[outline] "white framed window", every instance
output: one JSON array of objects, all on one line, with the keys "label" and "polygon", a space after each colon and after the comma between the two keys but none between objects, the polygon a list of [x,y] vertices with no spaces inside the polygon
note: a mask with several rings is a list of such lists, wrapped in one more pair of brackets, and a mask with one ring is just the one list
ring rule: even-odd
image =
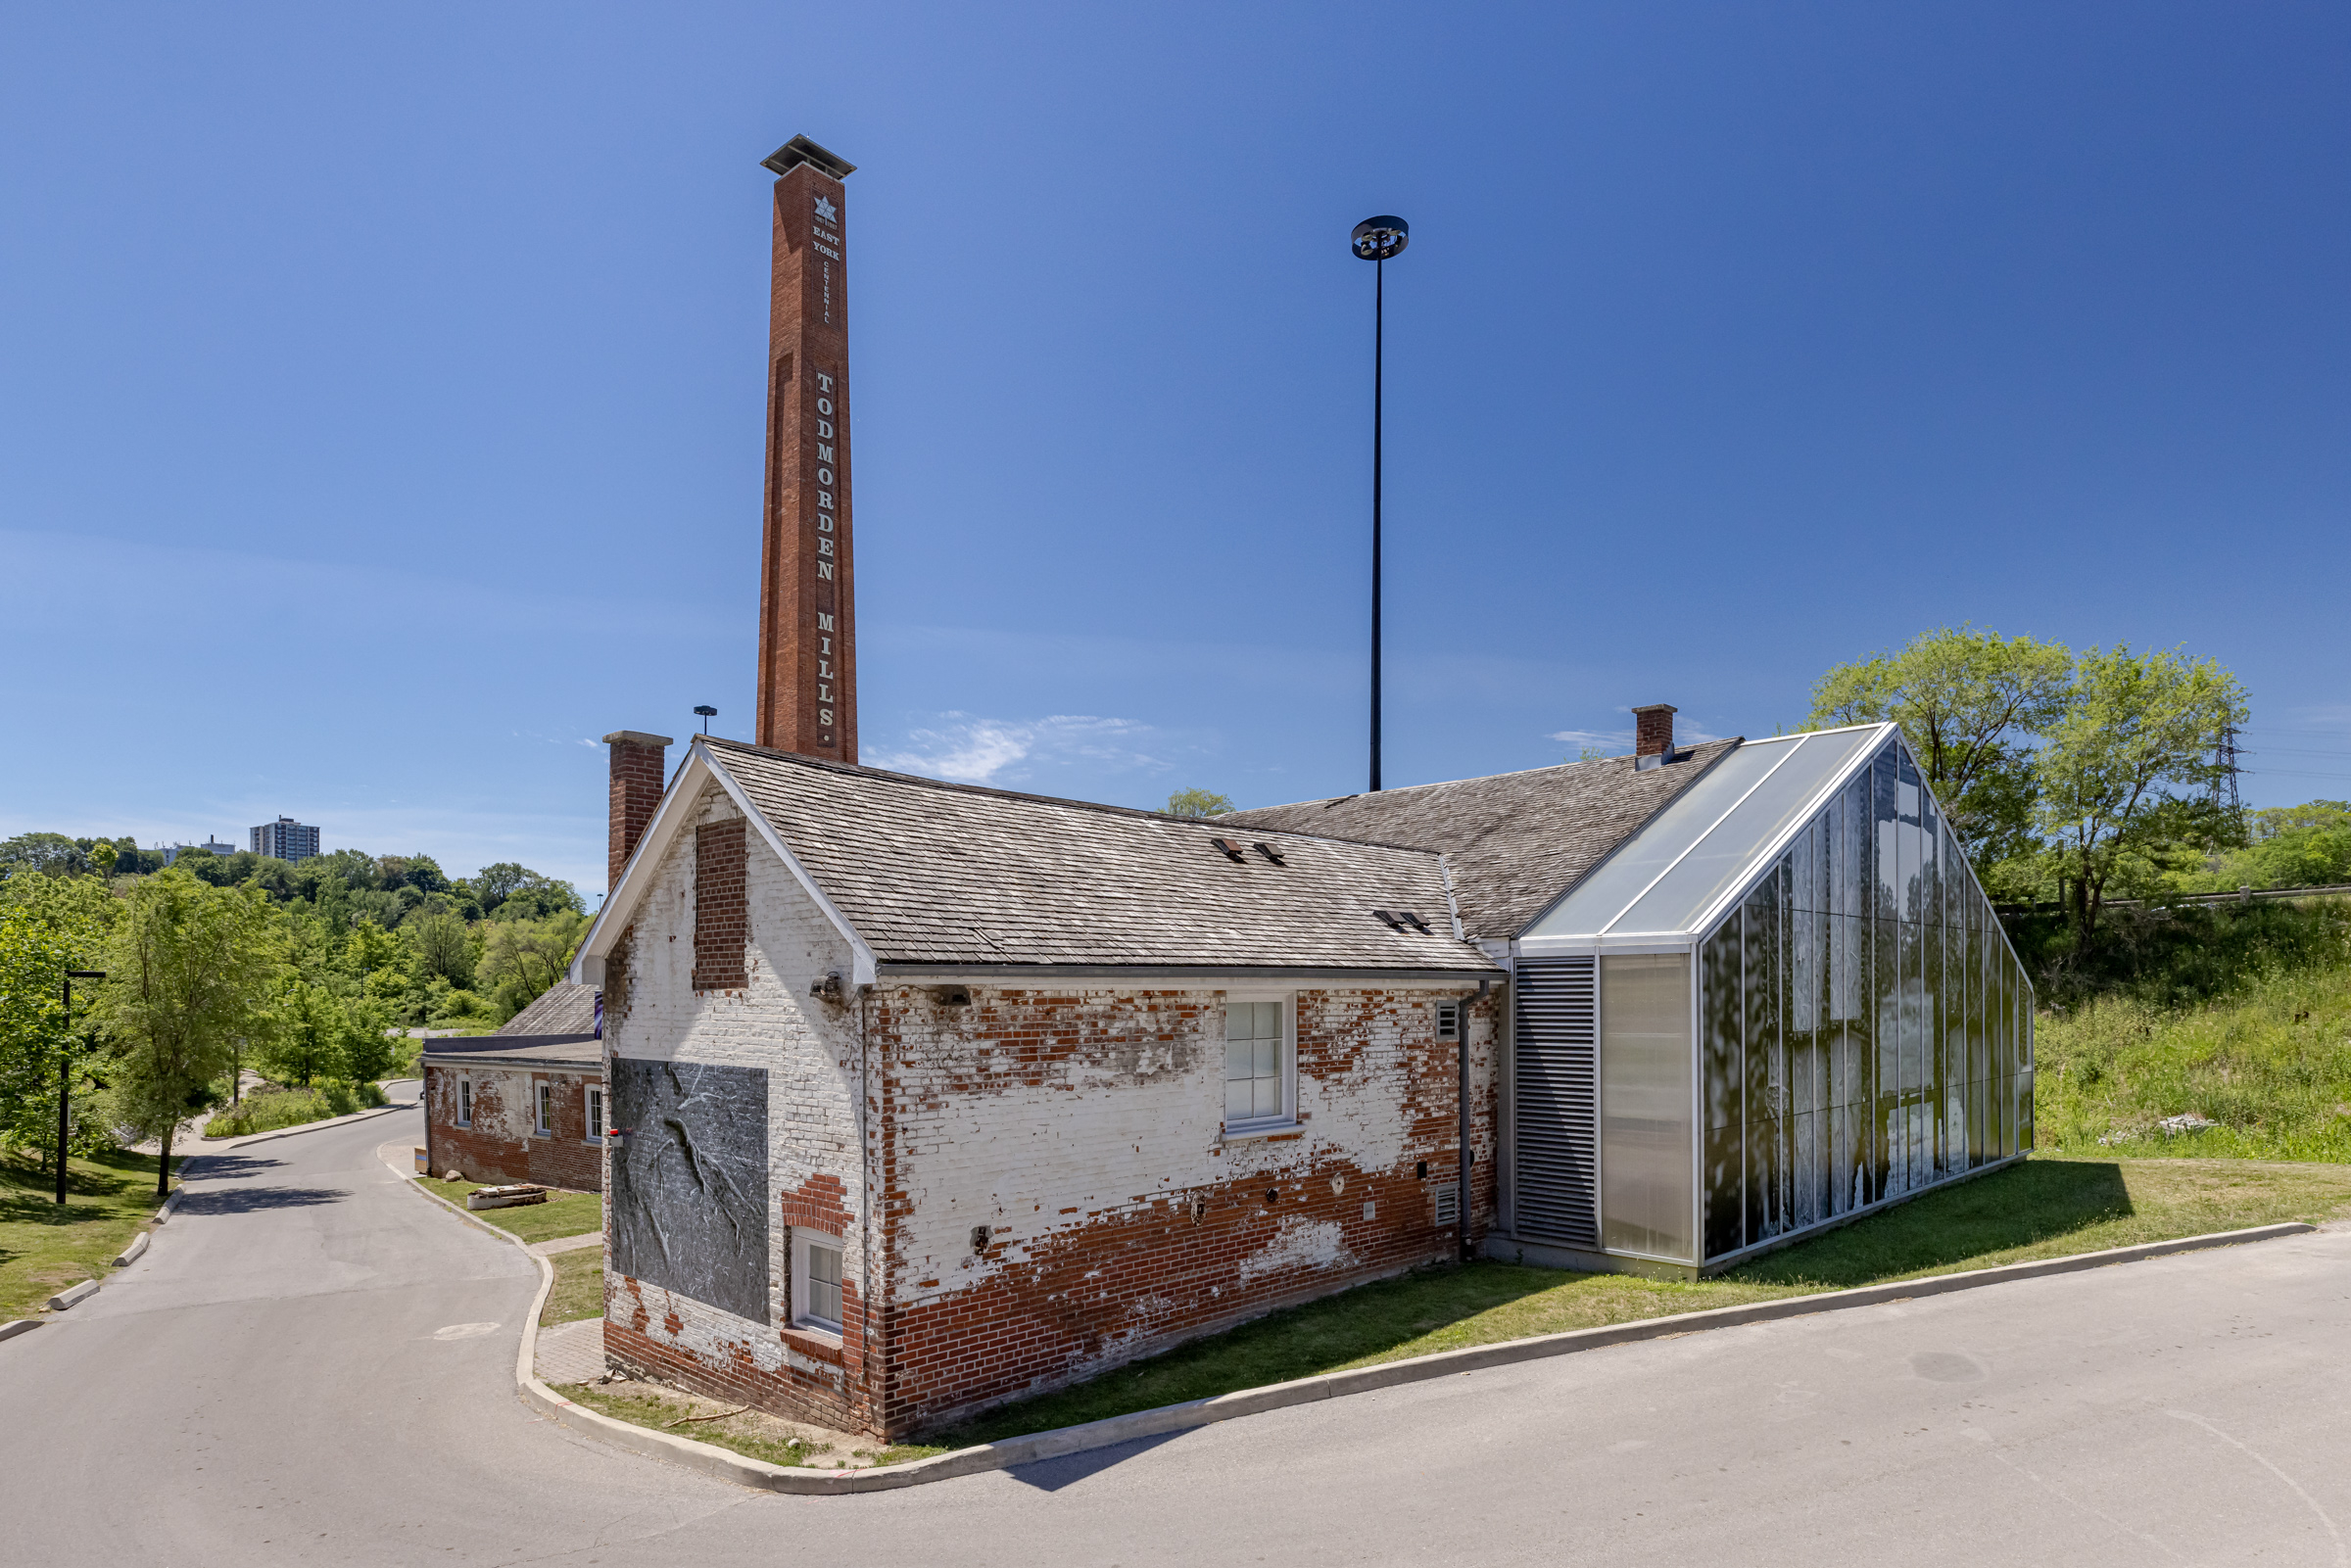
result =
[{"label": "white framed window", "polygon": [[840,1239],[820,1232],[794,1226],[792,1233],[792,1323],[796,1326],[838,1335],[842,1331],[842,1253]]},{"label": "white framed window", "polygon": [[604,1135],[603,1091],[600,1087],[591,1086],[585,1090],[585,1140],[592,1143],[602,1143]]},{"label": "white framed window", "polygon": [[472,1126],[473,1113],[473,1086],[468,1078],[460,1078],[457,1083],[458,1103],[457,1125],[467,1127]]},{"label": "white framed window", "polygon": [[542,1082],[535,1085],[535,1134],[543,1137],[552,1135],[552,1084]]},{"label": "white framed window", "polygon": [[1228,1133],[1256,1131],[1292,1124],[1295,1120],[1295,1012],[1290,998],[1245,998],[1228,996],[1225,1012],[1225,1053],[1223,1078],[1224,1130]]}]

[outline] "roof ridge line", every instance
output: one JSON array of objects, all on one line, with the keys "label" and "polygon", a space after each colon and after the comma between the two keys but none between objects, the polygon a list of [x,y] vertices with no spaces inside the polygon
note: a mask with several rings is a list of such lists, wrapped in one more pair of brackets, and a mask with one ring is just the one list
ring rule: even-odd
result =
[{"label": "roof ridge line", "polygon": [[[1208,829],[1219,823],[1219,818],[1192,818],[1149,810],[942,780],[763,747],[723,737],[696,736],[696,740],[817,770],[893,781],[947,791],[1025,801]],[[1277,832],[1286,837],[1380,848],[1418,854],[1437,854],[1427,847],[1281,829],[1253,828],[1257,832]]]}]

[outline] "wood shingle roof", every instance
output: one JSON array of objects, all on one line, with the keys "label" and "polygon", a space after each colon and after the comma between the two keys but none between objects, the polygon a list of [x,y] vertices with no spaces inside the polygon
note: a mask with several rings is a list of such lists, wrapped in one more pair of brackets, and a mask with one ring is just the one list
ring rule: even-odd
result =
[{"label": "wood shingle roof", "polygon": [[[1442,860],[1435,852],[1282,831],[1237,833],[1223,824],[952,784],[825,761],[711,737],[697,739],[884,965],[1100,966],[1483,972],[1493,967],[1483,952],[1454,936]],[[1418,916],[1428,930],[1393,928],[1373,911]],[[1212,842],[1221,835],[1234,841],[1238,860]]]},{"label": "wood shingle roof", "polygon": [[1273,831],[1326,834],[1428,849],[1444,855],[1465,935],[1473,940],[1512,938],[1740,741],[1734,737],[1683,748],[1681,761],[1641,772],[1631,757],[1607,758],[1508,774],[1236,812],[1214,819],[1215,826],[1237,832]]}]

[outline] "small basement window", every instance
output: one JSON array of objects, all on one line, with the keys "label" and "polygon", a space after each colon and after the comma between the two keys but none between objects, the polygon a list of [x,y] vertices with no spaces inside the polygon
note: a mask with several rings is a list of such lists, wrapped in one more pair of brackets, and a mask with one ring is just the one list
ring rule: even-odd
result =
[{"label": "small basement window", "polygon": [[837,1334],[841,1332],[843,1304],[842,1281],[842,1253],[839,1240],[819,1232],[795,1228],[792,1237],[792,1325]]},{"label": "small basement window", "polygon": [[536,1113],[536,1135],[547,1136],[552,1135],[552,1085],[543,1082],[536,1085],[535,1093]]},{"label": "small basement window", "polygon": [[594,1143],[602,1143],[604,1136],[603,1090],[600,1087],[589,1087],[585,1093],[585,1140]]},{"label": "small basement window", "polygon": [[458,1103],[457,1125],[470,1127],[473,1119],[473,1087],[469,1079],[460,1078],[457,1085],[458,1093]]}]

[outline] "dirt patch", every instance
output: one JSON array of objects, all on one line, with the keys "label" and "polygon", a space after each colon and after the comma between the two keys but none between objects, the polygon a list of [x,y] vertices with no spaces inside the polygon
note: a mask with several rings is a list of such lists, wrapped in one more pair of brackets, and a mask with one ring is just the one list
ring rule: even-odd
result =
[{"label": "dirt patch", "polygon": [[773,1464],[826,1469],[858,1469],[894,1461],[888,1446],[870,1438],[793,1421],[642,1380],[617,1377],[557,1388],[559,1393],[592,1409],[637,1425],[719,1446]]}]

